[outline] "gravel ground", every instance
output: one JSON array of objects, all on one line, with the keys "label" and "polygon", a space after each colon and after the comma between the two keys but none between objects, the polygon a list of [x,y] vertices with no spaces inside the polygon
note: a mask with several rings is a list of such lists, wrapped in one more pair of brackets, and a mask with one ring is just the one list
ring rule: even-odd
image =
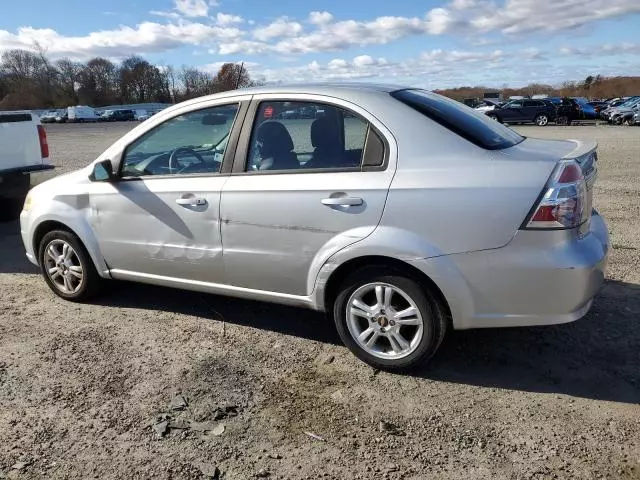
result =
[{"label": "gravel ground", "polygon": [[[377,372],[357,361],[338,341],[333,325],[315,312],[154,287],[114,282],[109,293],[90,305],[76,305],[56,298],[24,257],[17,223],[0,224],[0,411],[0,478],[182,478],[397,479],[547,479],[640,479],[640,128],[588,127],[519,127],[525,135],[555,138],[596,138],[600,144],[600,176],[596,189],[596,206],[609,222],[613,245],[607,282],[589,315],[576,323],[555,327],[453,332],[430,365],[408,376]],[[54,125],[46,127],[57,174],[85,165],[134,124]]]}]

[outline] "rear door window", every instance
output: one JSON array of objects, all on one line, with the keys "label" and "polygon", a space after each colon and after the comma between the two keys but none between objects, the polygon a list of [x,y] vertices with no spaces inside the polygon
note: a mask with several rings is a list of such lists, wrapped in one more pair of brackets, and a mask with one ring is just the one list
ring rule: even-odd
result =
[{"label": "rear door window", "polygon": [[[261,172],[291,170],[306,171],[345,169],[361,169],[362,165],[369,166],[382,165],[384,148],[378,148],[379,158],[370,158],[377,133],[372,129],[367,121],[352,112],[340,107],[326,104],[300,101],[265,101],[259,105],[254,123],[250,141],[246,172]],[[371,147],[365,152],[366,145]]]},{"label": "rear door window", "polygon": [[523,141],[523,137],[513,130],[493,120],[487,116],[456,101],[424,90],[411,89],[397,91],[390,93],[393,97],[465,139],[485,149],[494,150],[508,148]]}]

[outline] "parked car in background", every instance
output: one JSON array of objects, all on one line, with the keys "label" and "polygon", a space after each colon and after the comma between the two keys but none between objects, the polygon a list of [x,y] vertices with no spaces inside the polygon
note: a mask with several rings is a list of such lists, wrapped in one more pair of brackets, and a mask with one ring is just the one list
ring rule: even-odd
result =
[{"label": "parked car in background", "polygon": [[149,113],[145,110],[139,109],[141,110],[135,110],[134,113],[134,119],[139,121],[148,119],[150,117]]},{"label": "parked car in background", "polygon": [[613,124],[620,125],[622,124],[629,125],[633,123],[633,117],[636,112],[640,110],[640,96],[634,100],[614,108],[610,113],[609,121]]},{"label": "parked car in background", "polygon": [[635,100],[640,97],[622,97],[624,98],[617,99],[610,102],[607,108],[601,110],[600,117],[604,120],[611,124],[611,115],[615,112],[618,107],[625,107],[629,104],[634,103]]},{"label": "parked car in background", "polygon": [[68,123],[76,123],[97,122],[100,118],[94,109],[88,106],[71,106],[67,108],[68,118]]},{"label": "parked car in background", "polygon": [[496,107],[502,105],[502,103],[496,100],[486,99],[485,99],[479,103],[475,108],[475,110],[476,110],[483,113],[494,110]]},{"label": "parked car in background", "polygon": [[49,151],[45,129],[41,124],[38,116],[28,111],[12,111],[8,112],[0,112],[0,218],[5,220],[17,217],[31,184],[31,176],[54,168],[49,162]]},{"label": "parked car in background", "polygon": [[107,110],[101,115],[100,120],[101,121],[111,122],[116,121],[135,121],[135,112],[130,109],[117,109],[115,110]]},{"label": "parked car in background", "polygon": [[[56,295],[70,301],[83,301],[97,293],[105,279],[121,279],[306,307],[330,313],[342,341],[361,359],[377,368],[405,369],[433,357],[449,329],[546,325],[575,321],[586,314],[604,279],[609,247],[608,226],[592,206],[597,167],[596,142],[530,139],[453,100],[419,89],[362,84],[330,85],[266,87],[231,91],[192,100],[171,107],[124,135],[87,167],[41,184],[30,192],[21,216],[21,232],[28,259],[40,267],[45,282]],[[305,121],[279,116],[279,112],[307,108],[324,111],[323,116]]]},{"label": "parked car in background", "polygon": [[42,113],[39,117],[41,123],[55,123],[56,119],[56,117],[58,117],[60,111],[58,110],[47,110]]},{"label": "parked car in background", "polygon": [[634,114],[633,121],[633,125],[640,125],[640,112],[638,112]]},{"label": "parked car in background", "polygon": [[487,116],[502,123],[534,123],[539,126],[544,126],[551,122],[556,120],[556,110],[552,104],[545,100],[533,100],[525,99],[523,100],[512,100],[501,106],[497,106],[493,109],[485,112]]},{"label": "parked car in background", "polygon": [[587,110],[593,109],[593,113],[584,113],[587,115],[593,115],[594,120],[595,119],[600,118],[600,114],[602,110],[608,106],[607,102],[603,101],[590,101],[592,102],[588,102],[588,104],[590,108],[587,108]]},{"label": "parked car in background", "polygon": [[571,125],[573,121],[584,119],[584,116],[582,108],[575,99],[567,97],[559,98],[559,102],[554,104],[556,112],[556,123],[562,125]]}]

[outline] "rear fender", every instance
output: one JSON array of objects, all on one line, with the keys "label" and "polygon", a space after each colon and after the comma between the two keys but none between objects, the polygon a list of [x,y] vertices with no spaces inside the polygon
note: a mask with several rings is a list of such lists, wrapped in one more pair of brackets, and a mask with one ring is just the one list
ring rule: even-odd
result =
[{"label": "rear fender", "polygon": [[337,268],[352,260],[368,256],[386,257],[401,261],[421,271],[432,280],[441,291],[450,307],[454,328],[459,328],[471,314],[473,307],[472,297],[467,284],[450,257],[442,254],[441,250],[413,232],[392,227],[379,226],[372,234],[361,240],[350,244],[335,252],[324,260],[324,256],[315,256],[309,278],[312,306],[319,311],[331,307],[324,304],[327,283]]}]

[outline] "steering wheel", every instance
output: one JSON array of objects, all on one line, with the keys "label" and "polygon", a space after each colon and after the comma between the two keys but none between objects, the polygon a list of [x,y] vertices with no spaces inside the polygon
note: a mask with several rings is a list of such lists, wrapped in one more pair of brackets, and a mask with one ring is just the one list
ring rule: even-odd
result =
[{"label": "steering wheel", "polygon": [[168,164],[169,172],[172,172],[173,168],[174,160],[177,165],[178,163],[177,156],[182,153],[185,153],[190,155],[197,159],[199,163],[205,163],[205,162],[201,155],[191,148],[187,147],[178,147],[172,151],[170,155]]}]

